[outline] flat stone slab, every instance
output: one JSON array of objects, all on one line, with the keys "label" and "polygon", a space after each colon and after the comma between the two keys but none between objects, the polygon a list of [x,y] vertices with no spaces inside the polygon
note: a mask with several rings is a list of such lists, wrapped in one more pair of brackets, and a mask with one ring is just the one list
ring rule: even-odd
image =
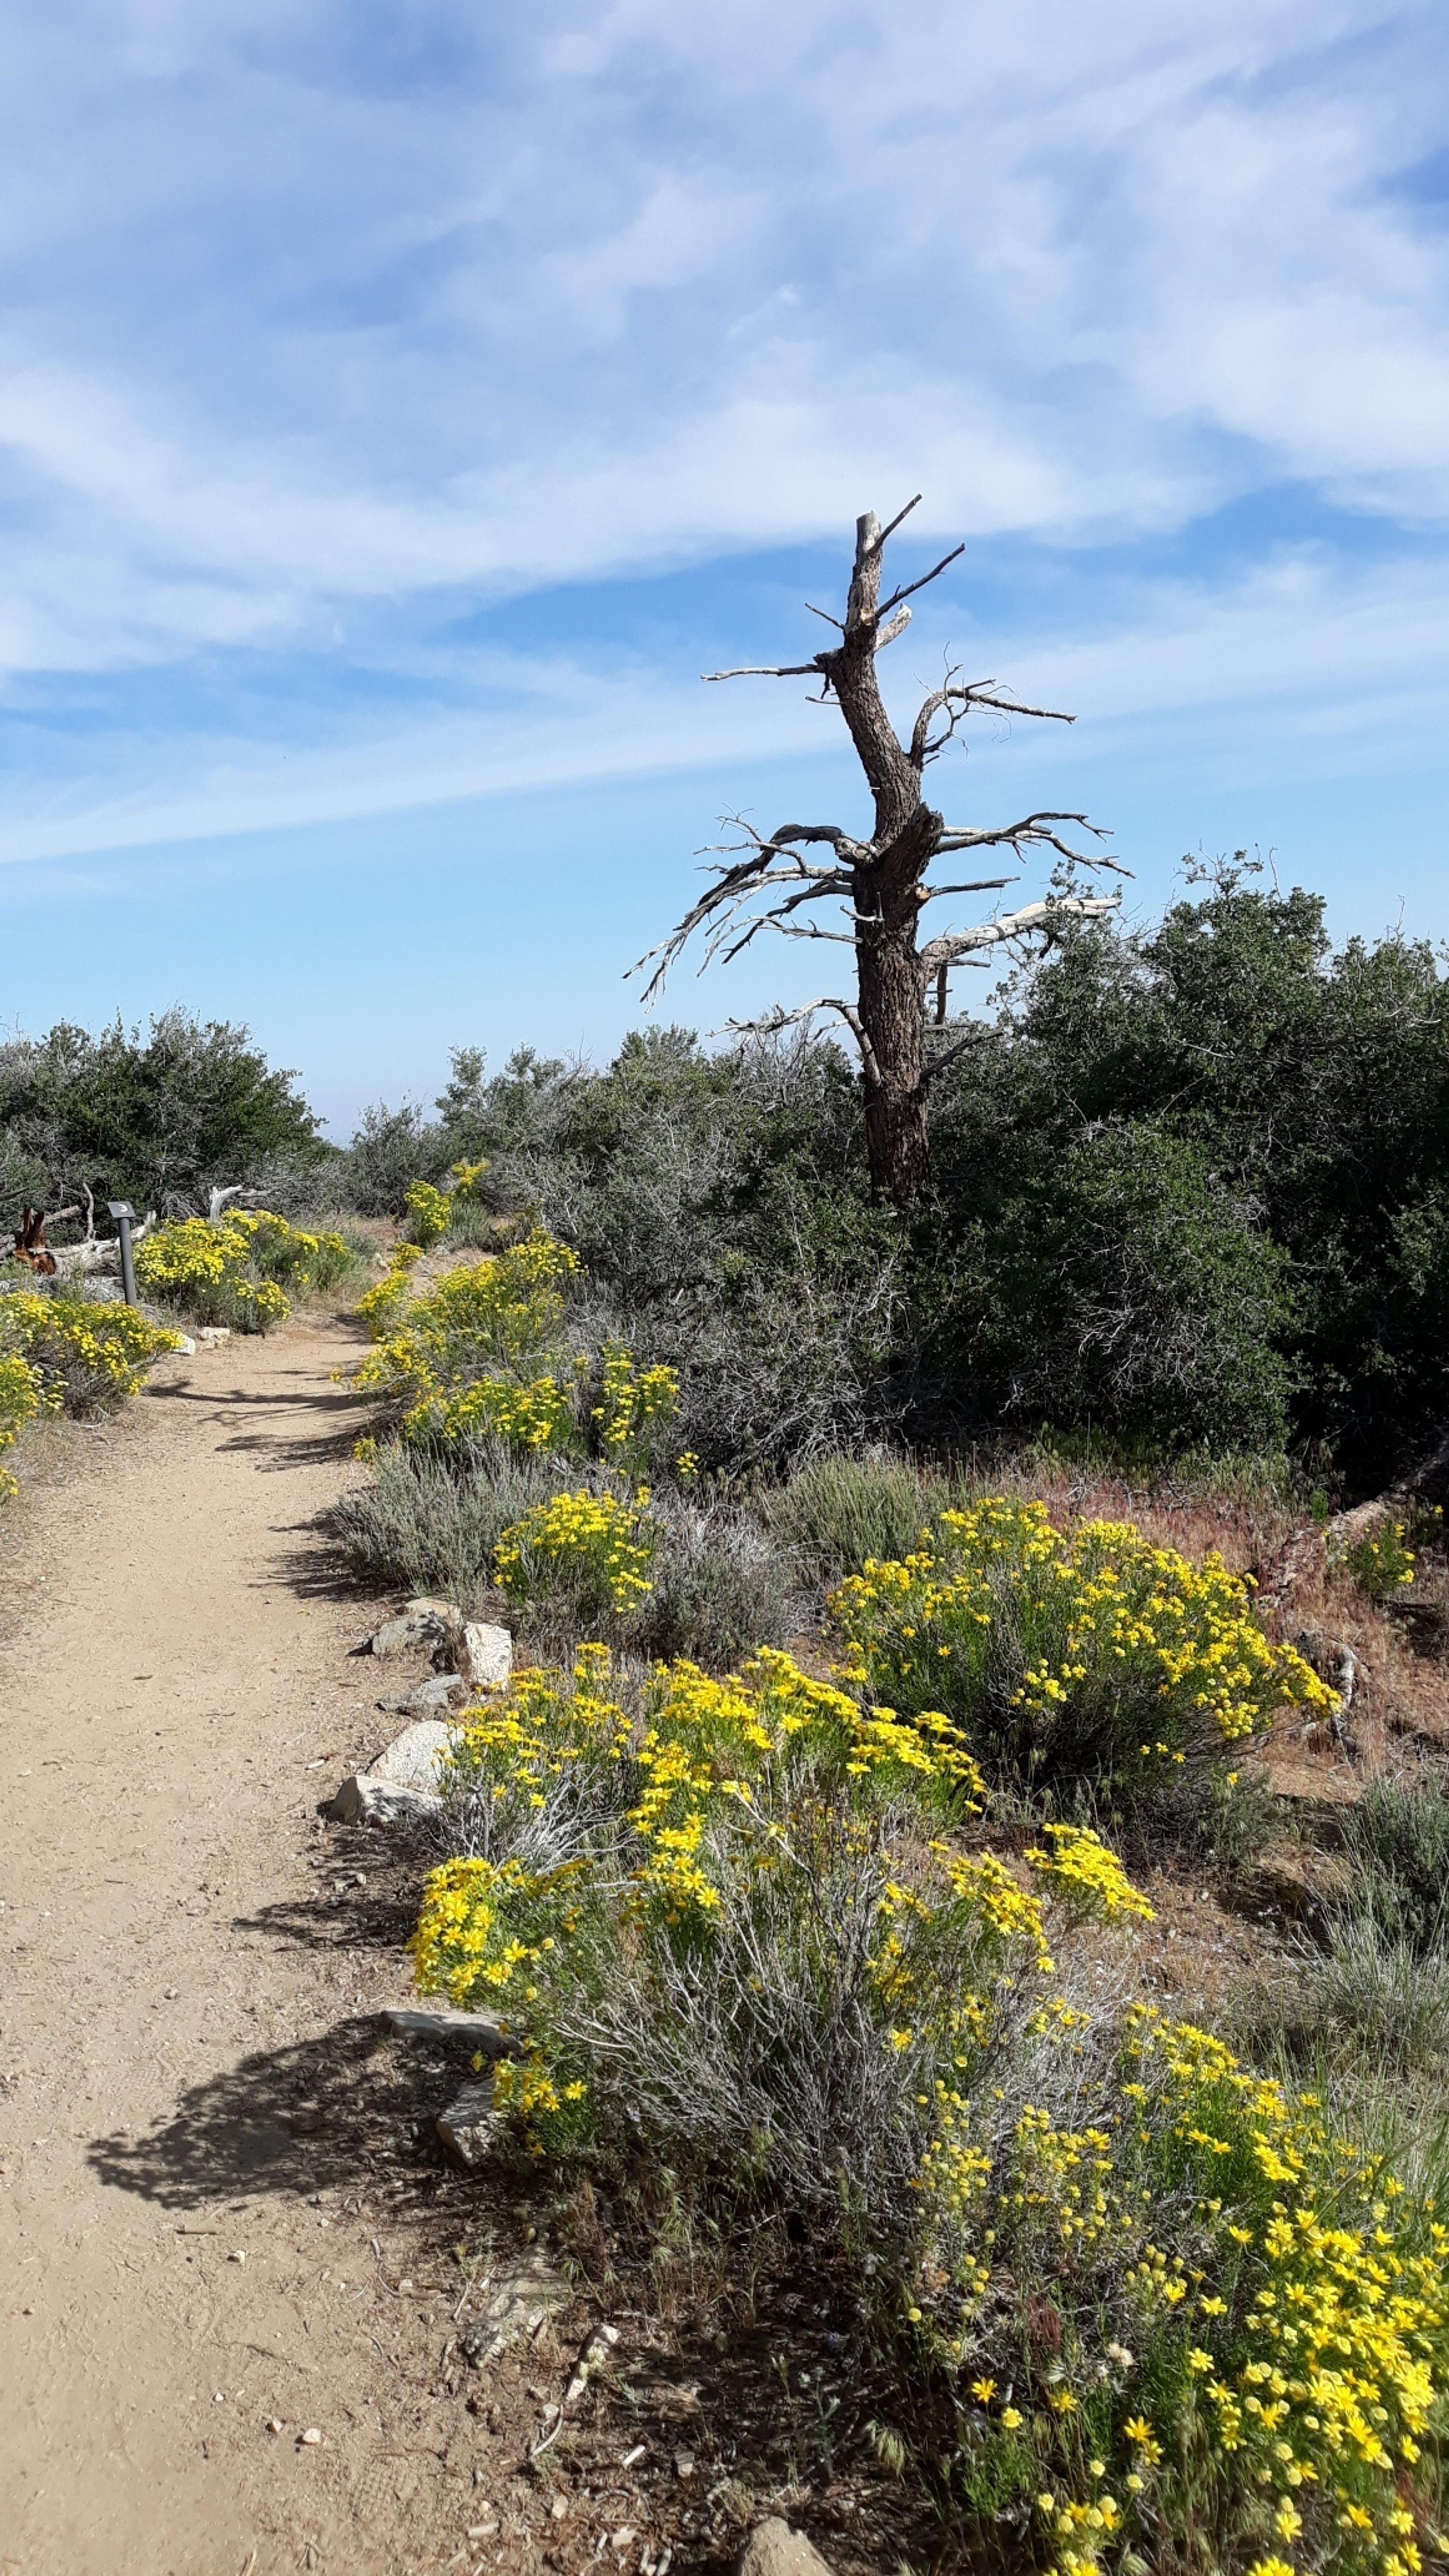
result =
[{"label": "flat stone slab", "polygon": [[489,2287],[476,2303],[476,2314],[459,2339],[463,2354],[470,2363],[480,2367],[495,2360],[512,2345],[537,2332],[547,2318],[566,2305],[570,2295],[568,2287],[543,2254],[531,2249],[496,2264]]},{"label": "flat stone slab", "polygon": [[462,1674],[449,1673],[432,1675],[406,1691],[383,1696],[377,1704],[382,1713],[407,1718],[441,1717],[449,1711],[463,1707],[469,1697],[470,1685]]},{"label": "flat stone slab", "polygon": [[380,2016],[387,2027],[398,2035],[427,2040],[445,2040],[470,2047],[476,2054],[493,2059],[521,2054],[522,2042],[504,2030],[494,2015],[402,2006],[385,2008]]}]

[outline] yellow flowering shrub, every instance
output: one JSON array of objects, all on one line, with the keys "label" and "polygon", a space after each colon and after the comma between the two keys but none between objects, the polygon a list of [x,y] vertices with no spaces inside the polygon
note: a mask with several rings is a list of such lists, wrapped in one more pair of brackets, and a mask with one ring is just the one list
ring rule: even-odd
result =
[{"label": "yellow flowering shrub", "polygon": [[387,1276],[366,1292],[358,1310],[378,1344],[358,1371],[357,1384],[395,1406],[402,1439],[452,1449],[480,1439],[499,1439],[522,1453],[580,1454],[592,1446],[607,1464],[625,1473],[642,1472],[679,1409],[678,1373],[664,1365],[639,1369],[626,1346],[607,1340],[596,1364],[583,1353],[565,1361],[559,1351],[567,1292],[581,1274],[573,1253],[537,1229],[521,1243],[452,1271],[413,1294],[409,1276],[422,1251],[418,1244],[398,1245]]},{"label": "yellow flowering shrub", "polygon": [[1094,2118],[1067,2126],[1028,2103],[1007,2123],[944,2085],[917,2183],[926,2215],[914,2316],[943,2359],[987,2390],[961,2465],[967,2497],[999,2496],[1009,2487],[1032,2502],[1044,2557],[1061,2572],[1176,2561],[1189,2524],[1200,2534],[1205,2566],[1262,2568],[1274,2540],[1295,2546],[1289,2567],[1418,2570],[1437,2526],[1429,2456],[1449,2385],[1449,2230],[1370,2155],[1334,2135],[1318,2102],[1250,2073],[1217,2038],[1141,2005],[1130,2014],[1111,2080],[1095,2086]]},{"label": "yellow flowering shrub", "polygon": [[633,1499],[584,1491],[560,1494],[534,1507],[501,1534],[494,1556],[494,1578],[511,1600],[525,1605],[549,1598],[566,1598],[582,1616],[627,1613],[649,1590],[654,1540],[647,1517],[648,1494],[642,1489]]},{"label": "yellow flowering shrub", "polygon": [[449,1228],[449,1196],[425,1180],[419,1179],[409,1184],[404,1195],[408,1222],[408,1239],[426,1251],[442,1239]]},{"label": "yellow flowering shrub", "polygon": [[287,1290],[306,1296],[337,1282],[353,1259],[344,1238],[335,1232],[301,1230],[273,1212],[230,1212],[215,1220],[196,1218],[175,1220],[148,1234],[135,1248],[137,1287],[156,1302],[171,1305],[202,1324],[224,1324],[238,1331],[261,1332],[284,1319],[291,1309]]},{"label": "yellow flowering shrub", "polygon": [[512,1369],[555,1342],[564,1314],[563,1287],[576,1276],[579,1264],[571,1251],[540,1230],[520,1243],[447,1271],[416,1294],[409,1293],[408,1272],[420,1257],[420,1247],[398,1246],[390,1275],[366,1294],[358,1309],[376,1337],[376,1347],[363,1364],[358,1382],[409,1410],[464,1386],[502,1365]]},{"label": "yellow flowering shrub", "polygon": [[[17,1351],[0,1351],[0,1451],[13,1446],[20,1430],[37,1417],[45,1400],[44,1383],[39,1372]],[[17,1489],[16,1481],[10,1470],[0,1468],[0,1503],[12,1500]]]},{"label": "yellow flowering shrub", "polygon": [[1028,1864],[1050,1882],[1052,1891],[1074,1914],[1105,1920],[1123,1916],[1154,1921],[1154,1909],[1128,1877],[1117,1855],[1090,1829],[1050,1823],[1043,1829],[1049,1849],[1029,1848],[1023,1856]]},{"label": "yellow flowering shrub", "polygon": [[1034,1785],[1092,1774],[1139,1775],[1144,1767],[1219,1752],[1258,1732],[1285,1703],[1327,1714],[1335,1697],[1294,1648],[1270,1642],[1253,1617],[1250,1588],[1211,1551],[1201,1565],[1148,1541],[1132,1524],[1088,1521],[1063,1534],[1041,1504],[988,1499],[966,1510],[944,1512],[917,1552],[900,1561],[870,1562],[832,1596],[832,1613],[847,1644],[841,1676],[905,1710],[940,1705],[964,1728],[999,1778]]},{"label": "yellow flowering shrub", "polygon": [[[125,1305],[38,1291],[15,1291],[0,1296],[0,1363],[28,1420],[39,1408],[82,1415],[106,1411],[140,1389],[144,1367],[160,1353],[175,1348],[178,1335]],[[34,1407],[21,1394],[21,1369],[30,1382]]]},{"label": "yellow flowering shrub", "polygon": [[869,2256],[870,2297],[956,2395],[956,2446],[944,2470],[966,2521],[1014,2535],[1015,2562],[1078,2576],[1197,2564],[1235,2576],[1274,2566],[1414,2576],[1436,2544],[1435,2438],[1449,2408],[1449,2230],[1372,2155],[1338,2137],[1318,2101],[1254,2074],[1212,2035],[1141,2004],[1121,2018],[1066,1991],[1052,1924],[1087,1909],[1110,1921],[1149,1911],[1105,1842],[1081,1828],[1048,1829],[1018,1865],[959,1838],[984,1793],[964,1732],[939,1710],[906,1721],[768,1651],[723,1681],[676,1661],[627,1689],[601,1646],[585,1647],[570,1678],[536,1669],[458,1722],[444,1796],[471,1851],[430,1876],[413,1950],[419,1984],[461,2006],[492,2000],[522,2048],[494,2090],[530,2154],[565,2160],[654,2151],[680,2172],[696,2157],[842,2211],[843,2242]]},{"label": "yellow flowering shrub", "polygon": [[1418,1556],[1424,1545],[1442,1541],[1442,1508],[1421,1508],[1410,1518],[1384,1518],[1335,1558],[1370,1599],[1386,1602],[1414,1582]]}]

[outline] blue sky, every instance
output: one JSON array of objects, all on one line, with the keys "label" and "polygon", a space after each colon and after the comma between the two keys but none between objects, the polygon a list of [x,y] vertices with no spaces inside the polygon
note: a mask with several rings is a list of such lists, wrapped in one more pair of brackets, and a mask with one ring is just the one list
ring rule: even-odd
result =
[{"label": "blue sky", "polygon": [[[861,798],[833,716],[790,682],[700,688],[702,669],[815,649],[805,599],[838,606],[855,513],[925,494],[899,558],[908,575],[960,537],[968,546],[889,659],[902,714],[952,654],[1079,718],[1073,729],[983,727],[940,794],[954,820],[991,821],[1031,803],[1086,808],[1116,831],[1133,908],[1160,906],[1181,852],[1255,845],[1328,896],[1336,930],[1449,932],[1444,856],[1449,625],[1449,23],[1440,7],[1337,0],[1017,0],[736,0],[713,10],[549,0],[506,12],[450,0],[51,0],[45,12],[0,0],[8,75],[0,101],[0,1018],[30,1027],[183,1003],[248,1022],[344,1132],[362,1100],[438,1088],[450,1042],[605,1050],[637,1013],[621,971],[683,908],[721,811],[854,822]],[[679,975],[666,1007],[699,1027],[819,988],[810,957],[776,947],[701,985]]]}]

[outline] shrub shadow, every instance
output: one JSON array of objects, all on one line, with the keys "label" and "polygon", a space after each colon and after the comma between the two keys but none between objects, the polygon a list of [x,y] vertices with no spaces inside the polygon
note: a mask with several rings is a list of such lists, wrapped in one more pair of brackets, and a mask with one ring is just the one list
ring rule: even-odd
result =
[{"label": "shrub shadow", "polygon": [[171,2209],[193,2210],[215,2202],[347,2187],[401,2161],[441,2163],[441,2151],[431,2143],[431,2121],[469,2070],[467,2045],[411,2041],[390,2035],[376,2015],[344,2020],[319,2037],[245,2057],[233,2068],[187,2088],[169,2117],[142,2137],[116,2133],[90,2142],[86,2160],[101,2183]]}]

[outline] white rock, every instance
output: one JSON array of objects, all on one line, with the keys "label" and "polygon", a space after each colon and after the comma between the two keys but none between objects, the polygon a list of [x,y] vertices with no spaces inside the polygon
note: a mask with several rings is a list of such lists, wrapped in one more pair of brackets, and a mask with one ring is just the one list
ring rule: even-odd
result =
[{"label": "white rock", "polygon": [[454,1649],[455,1668],[473,1687],[497,1688],[506,1686],[511,1679],[513,1656],[512,1636],[506,1627],[489,1623],[469,1622],[462,1626],[461,1638]]},{"label": "white rock", "polygon": [[408,1726],[367,1767],[363,1776],[374,1784],[414,1790],[432,1795],[438,1794],[440,1768],[453,1741],[454,1729],[438,1718],[422,1718]]},{"label": "white rock", "polygon": [[756,2526],[749,2536],[739,2561],[739,2576],[831,2576],[829,2565],[803,2534],[793,2530],[781,2517],[770,2517]]},{"label": "white rock", "polygon": [[198,1328],[197,1341],[204,1347],[214,1347],[227,1343],[231,1337],[231,1328],[220,1326],[211,1326]]},{"label": "white rock", "polygon": [[493,2091],[491,2079],[466,2087],[437,2119],[436,2126],[443,2144],[461,2165],[472,2168],[483,2162],[496,2145],[500,2131],[498,2116],[493,2109]]},{"label": "white rock", "polygon": [[320,2429],[314,2427],[303,2430],[299,2437],[300,2443],[306,2446],[317,2446],[321,2444],[322,2436]]},{"label": "white rock", "polygon": [[180,1356],[188,1356],[195,1355],[198,1346],[196,1340],[188,1334],[178,1332],[174,1346],[174,1354]]}]

